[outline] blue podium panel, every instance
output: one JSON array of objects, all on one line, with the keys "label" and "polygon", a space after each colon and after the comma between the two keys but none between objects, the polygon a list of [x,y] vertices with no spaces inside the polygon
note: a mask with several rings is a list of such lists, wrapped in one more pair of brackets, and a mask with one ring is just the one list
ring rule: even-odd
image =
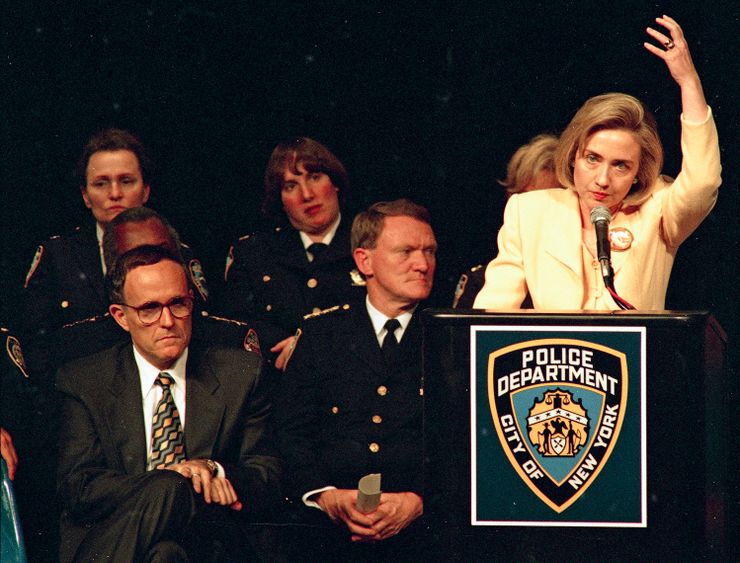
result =
[{"label": "blue podium panel", "polygon": [[726,337],[707,312],[669,312],[551,313],[536,311],[496,312],[439,309],[423,311],[424,341],[425,518],[442,561],[722,561],[732,557],[731,501],[728,399],[729,378],[725,363]]},{"label": "blue podium panel", "polygon": [[471,326],[471,525],[626,526],[646,526],[645,388],[644,371],[645,328],[635,327],[591,327],[584,329],[561,326],[480,326]]}]

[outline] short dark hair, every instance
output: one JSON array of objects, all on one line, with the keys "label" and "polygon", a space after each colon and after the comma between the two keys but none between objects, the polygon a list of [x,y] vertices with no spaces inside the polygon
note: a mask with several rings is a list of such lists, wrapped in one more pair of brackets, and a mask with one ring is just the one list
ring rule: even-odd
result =
[{"label": "short dark hair", "polygon": [[136,207],[127,209],[119,214],[105,226],[102,245],[104,261],[107,270],[111,270],[118,255],[115,233],[116,228],[122,224],[133,223],[142,223],[150,219],[158,221],[166,228],[173,243],[173,247],[177,249],[177,256],[180,262],[184,262],[181,252],[181,241],[178,233],[171,225],[166,218],[150,208],[146,207]]},{"label": "short dark hair", "polygon": [[382,231],[386,217],[397,216],[407,216],[431,225],[431,216],[426,208],[408,199],[403,198],[392,201],[381,201],[370,206],[367,210],[360,213],[354,218],[351,231],[351,243],[352,251],[358,248],[372,249],[376,247],[378,239]]},{"label": "short dark hair", "polygon": [[262,205],[262,213],[271,218],[284,218],[284,212],[280,195],[282,189],[284,172],[287,167],[296,174],[298,164],[302,164],[309,173],[320,172],[327,174],[333,184],[339,191],[340,204],[345,203],[349,184],[346,169],[339,159],[325,146],[319,142],[307,137],[293,137],[278,144],[273,151],[268,161],[264,178],[264,197]]},{"label": "short dark hair", "polygon": [[168,250],[159,246],[146,245],[129,250],[117,258],[114,263],[112,270],[108,272],[107,280],[108,288],[109,302],[117,304],[125,303],[124,296],[124,287],[126,278],[129,272],[134,269],[141,266],[153,265],[166,260],[172,261],[179,265],[183,270],[186,280],[188,279],[187,273],[181,261],[173,254]]},{"label": "short dark hair", "polygon": [[149,186],[154,170],[153,162],[149,157],[141,140],[134,134],[126,130],[114,128],[108,128],[98,132],[88,139],[84,147],[75,169],[75,174],[81,187],[84,188],[87,184],[86,173],[89,160],[94,153],[103,151],[129,150],[137,157],[142,176],[143,183]]}]

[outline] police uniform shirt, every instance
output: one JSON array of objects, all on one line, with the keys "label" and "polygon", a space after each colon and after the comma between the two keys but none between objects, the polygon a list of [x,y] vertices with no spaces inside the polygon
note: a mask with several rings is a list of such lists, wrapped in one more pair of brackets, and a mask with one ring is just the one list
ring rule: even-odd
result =
[{"label": "police uniform shirt", "polygon": [[309,247],[316,242],[319,242],[329,246],[335,235],[341,220],[341,215],[340,213],[327,233],[321,241],[313,241],[308,234],[302,231],[299,231],[299,235],[304,247],[309,262],[313,262],[315,258],[313,254],[309,251]]}]

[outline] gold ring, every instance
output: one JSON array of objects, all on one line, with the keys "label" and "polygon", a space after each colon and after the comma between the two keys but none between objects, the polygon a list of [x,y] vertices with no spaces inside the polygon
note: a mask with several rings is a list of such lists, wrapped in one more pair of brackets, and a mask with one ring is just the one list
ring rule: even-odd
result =
[{"label": "gold ring", "polygon": [[671,38],[663,43],[665,47],[669,50],[673,49],[675,46],[675,44],[673,40]]}]

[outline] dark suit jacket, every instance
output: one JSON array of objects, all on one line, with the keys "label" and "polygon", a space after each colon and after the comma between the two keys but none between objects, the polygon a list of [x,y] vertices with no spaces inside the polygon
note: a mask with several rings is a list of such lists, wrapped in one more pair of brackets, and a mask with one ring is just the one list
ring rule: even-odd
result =
[{"label": "dark suit jacket", "polygon": [[226,277],[226,284],[220,308],[226,316],[254,324],[262,342],[263,350],[267,350],[279,341],[294,334],[305,315],[365,294],[361,279],[356,272],[350,246],[350,224],[344,218],[340,223],[332,242],[319,259],[309,263],[298,231],[291,227],[278,227],[270,232],[243,237],[230,249]]},{"label": "dark suit jacket", "polygon": [[[64,510],[61,528],[63,544],[73,542],[72,554],[86,532],[85,524],[105,518],[124,498],[136,493],[136,482],[146,471],[146,445],[140,383],[131,343],[127,343],[72,363],[59,370],[57,386],[62,395],[62,415],[59,445],[58,489]],[[267,424],[270,407],[261,379],[262,361],[258,355],[243,350],[220,348],[200,349],[191,343],[187,366],[185,445],[188,458],[209,458],[221,463],[244,505],[245,515],[254,517],[276,502],[279,467],[278,460],[270,454]]]},{"label": "dark suit jacket", "polygon": [[360,301],[305,321],[302,334],[277,392],[275,411],[279,447],[286,463],[286,476],[293,494],[299,497],[306,492],[326,486],[355,489],[360,477],[373,472],[382,472],[382,489],[387,492],[422,491],[422,465],[421,326],[415,313],[400,343],[403,359],[397,371],[387,370],[364,301]]}]

